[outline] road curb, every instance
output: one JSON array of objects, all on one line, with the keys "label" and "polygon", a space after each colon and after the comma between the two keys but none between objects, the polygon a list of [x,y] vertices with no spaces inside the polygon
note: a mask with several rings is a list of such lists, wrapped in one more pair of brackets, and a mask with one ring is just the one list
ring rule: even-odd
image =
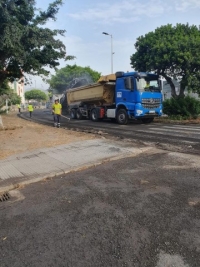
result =
[{"label": "road curb", "polygon": [[79,167],[72,168],[72,169],[60,171],[55,173],[56,172],[49,173],[42,175],[37,175],[39,176],[32,178],[28,178],[27,176],[26,180],[20,182],[16,182],[12,183],[12,181],[9,185],[0,187],[0,194],[4,194],[3,193],[22,188],[27,185],[39,182],[43,180],[47,180],[71,173],[81,171],[94,167],[99,166],[99,165],[113,161],[120,160],[120,159],[134,157],[140,154],[151,150],[151,149],[155,150],[155,148],[151,147],[147,147],[145,148],[139,148],[135,151],[134,152],[124,153],[118,156],[113,156],[113,157],[97,161],[90,164],[86,164]]}]

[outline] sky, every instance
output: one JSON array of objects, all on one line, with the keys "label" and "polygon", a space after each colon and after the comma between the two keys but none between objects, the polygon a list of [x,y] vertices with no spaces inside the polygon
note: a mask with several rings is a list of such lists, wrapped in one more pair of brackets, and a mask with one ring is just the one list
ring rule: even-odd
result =
[{"label": "sky", "polygon": [[[180,23],[200,26],[200,0],[121,0],[64,0],[64,4],[58,12],[56,21],[49,21],[45,26],[54,29],[64,29],[66,32],[64,37],[60,36],[59,39],[62,40],[66,47],[67,55],[74,55],[76,59],[66,62],[61,59],[59,68],[65,67],[67,63],[71,65],[76,64],[83,67],[88,66],[94,70],[99,72],[103,75],[111,74],[111,67],[113,61],[113,73],[120,71],[132,71],[130,63],[130,57],[135,51],[134,45],[138,37],[154,30],[162,25]],[[44,83],[39,77],[32,77],[32,84],[25,87],[26,90],[32,87],[44,90],[48,89],[49,85]],[[37,0],[37,7],[45,11],[48,6],[54,0]],[[111,34],[113,43],[113,60],[111,62]],[[110,35],[101,34],[103,31]]]}]

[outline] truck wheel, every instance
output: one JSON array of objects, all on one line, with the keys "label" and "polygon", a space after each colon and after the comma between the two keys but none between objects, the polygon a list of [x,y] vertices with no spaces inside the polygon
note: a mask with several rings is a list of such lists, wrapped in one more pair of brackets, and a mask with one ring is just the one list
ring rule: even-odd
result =
[{"label": "truck wheel", "polygon": [[91,120],[94,121],[98,121],[98,116],[97,111],[94,107],[94,109],[92,109],[91,114]]},{"label": "truck wheel", "polygon": [[145,118],[141,119],[142,123],[150,123],[155,119],[153,118]]},{"label": "truck wheel", "polygon": [[70,111],[70,115],[71,119],[76,119],[76,110],[75,109],[71,109]]},{"label": "truck wheel", "polygon": [[78,109],[77,108],[76,114],[76,118],[79,120],[83,119],[82,118],[82,114],[80,110]]},{"label": "truck wheel", "polygon": [[117,113],[117,117],[116,118],[118,123],[124,125],[128,123],[128,117],[127,113],[125,109],[119,109]]}]

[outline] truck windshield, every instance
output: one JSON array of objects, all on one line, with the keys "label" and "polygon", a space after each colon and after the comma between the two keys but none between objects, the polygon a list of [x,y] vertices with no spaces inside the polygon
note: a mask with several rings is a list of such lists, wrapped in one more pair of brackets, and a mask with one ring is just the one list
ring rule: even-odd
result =
[{"label": "truck windshield", "polygon": [[149,79],[149,77],[144,77],[146,78],[141,78],[136,80],[137,85],[137,89],[142,92],[146,91],[153,92],[160,92],[161,90],[160,83],[158,79]]}]

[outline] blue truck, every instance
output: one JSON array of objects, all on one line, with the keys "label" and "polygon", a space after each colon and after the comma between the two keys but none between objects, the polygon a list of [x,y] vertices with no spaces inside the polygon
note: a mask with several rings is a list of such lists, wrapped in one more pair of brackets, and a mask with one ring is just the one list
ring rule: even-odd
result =
[{"label": "blue truck", "polygon": [[162,115],[162,93],[161,82],[158,75],[152,73],[138,72],[127,72],[127,73],[119,71],[114,74],[103,76],[99,79],[98,83],[82,86],[67,90],[66,96],[70,115],[72,119],[81,119],[86,118],[95,121],[106,119],[116,120],[120,124],[127,124],[129,120],[139,120],[144,123],[148,123],[152,122],[154,118]]}]

